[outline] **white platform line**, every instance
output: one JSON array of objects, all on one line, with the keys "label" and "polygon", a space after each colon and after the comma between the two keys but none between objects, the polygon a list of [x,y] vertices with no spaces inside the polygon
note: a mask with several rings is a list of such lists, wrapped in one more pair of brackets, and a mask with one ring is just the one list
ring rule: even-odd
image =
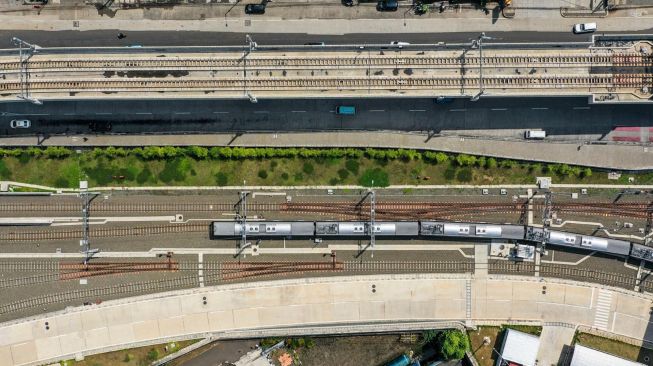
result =
[{"label": "white platform line", "polygon": [[199,253],[198,256],[198,275],[199,285],[200,287],[204,287],[203,265],[203,253]]}]

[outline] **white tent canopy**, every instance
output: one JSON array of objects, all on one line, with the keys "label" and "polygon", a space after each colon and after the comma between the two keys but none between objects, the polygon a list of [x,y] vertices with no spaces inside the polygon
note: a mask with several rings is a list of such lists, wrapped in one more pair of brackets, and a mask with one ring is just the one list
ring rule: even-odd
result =
[{"label": "white tent canopy", "polygon": [[574,348],[573,357],[570,366],[645,366],[645,365],[637,362],[631,361],[586,347],[579,345],[575,345]]},{"label": "white tent canopy", "polygon": [[[511,329],[507,329],[503,344],[501,350],[501,355],[504,360],[519,364],[525,366],[535,366],[540,343],[539,337],[528,334]],[[500,359],[497,360],[497,365],[500,365]]]}]

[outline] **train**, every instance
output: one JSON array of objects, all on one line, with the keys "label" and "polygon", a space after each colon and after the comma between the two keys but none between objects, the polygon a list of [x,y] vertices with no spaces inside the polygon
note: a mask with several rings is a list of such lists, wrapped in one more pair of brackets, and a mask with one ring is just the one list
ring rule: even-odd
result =
[{"label": "train", "polygon": [[[522,241],[534,243],[544,242],[549,245],[592,251],[623,257],[628,257],[653,262],[653,248],[623,240],[584,235],[554,230],[546,230],[540,227],[510,224],[467,223],[463,222],[432,221],[418,220],[420,221],[377,221],[373,225],[374,236],[381,238],[417,238],[421,239],[448,238],[495,239]],[[264,239],[269,238],[363,238],[369,236],[370,223],[363,221],[257,221],[244,224],[245,234],[249,237]],[[235,238],[242,235],[243,224],[232,221],[213,221],[211,225],[211,239]]]}]

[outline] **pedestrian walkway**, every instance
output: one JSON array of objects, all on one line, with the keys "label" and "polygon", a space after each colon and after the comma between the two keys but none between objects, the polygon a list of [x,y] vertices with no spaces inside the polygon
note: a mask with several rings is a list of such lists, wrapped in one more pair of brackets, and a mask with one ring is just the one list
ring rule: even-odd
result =
[{"label": "pedestrian walkway", "polygon": [[475,252],[474,256],[475,262],[475,267],[474,272],[476,277],[482,278],[487,276],[488,272],[488,263],[489,249],[490,243],[476,243],[474,249],[475,247]]},{"label": "pedestrian walkway", "polygon": [[603,330],[608,330],[609,323],[612,304],[612,292],[604,289],[600,289],[599,292],[596,304],[594,322],[594,327]]},{"label": "pedestrian walkway", "polygon": [[538,365],[543,366],[549,366],[568,365],[564,362],[571,359],[571,352],[575,331],[574,327],[554,325],[543,325],[540,337],[540,347],[538,351]]},{"label": "pedestrian walkway", "polygon": [[51,137],[42,142],[36,137],[8,138],[0,138],[0,146],[28,146],[32,145],[89,147],[100,146],[122,146],[129,147],[173,145],[180,146],[232,146],[255,147],[267,146],[272,147],[358,147],[409,148],[481,155],[522,160],[570,164],[619,170],[653,170],[653,147],[618,144],[611,145],[567,143],[552,143],[525,141],[484,140],[456,137],[430,137],[426,134],[393,132],[347,132],[276,133],[252,133],[235,136],[231,134],[173,135],[139,135],[57,136]]},{"label": "pedestrian walkway", "polygon": [[[184,290],[102,302],[98,305],[71,307],[61,311],[0,324],[0,366],[35,365],[133,346],[167,342],[181,338],[213,336],[217,338],[259,338],[275,334],[322,334],[333,331],[333,327],[347,327],[334,332],[394,331],[460,327],[464,323],[500,325],[509,322],[547,325],[553,322],[590,327],[595,321],[594,298],[600,290],[598,285],[551,278],[546,279],[547,292],[543,292],[541,279],[491,275],[484,279],[478,279],[469,274],[398,274],[388,275],[323,277],[233,284]],[[651,295],[622,290],[598,296],[626,305],[612,309],[599,304],[615,322],[611,332],[631,339],[651,341],[653,336],[648,330]],[[549,336],[561,345],[567,338]]]}]

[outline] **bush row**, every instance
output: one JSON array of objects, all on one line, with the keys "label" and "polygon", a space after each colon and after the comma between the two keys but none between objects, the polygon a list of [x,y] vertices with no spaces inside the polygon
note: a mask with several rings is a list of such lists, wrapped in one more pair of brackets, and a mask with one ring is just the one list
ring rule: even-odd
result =
[{"label": "bush row", "polygon": [[[129,156],[134,156],[144,160],[170,160],[180,157],[188,156],[198,160],[210,159],[233,160],[279,158],[314,158],[335,159],[342,158],[355,159],[363,157],[379,160],[423,160],[430,163],[439,164],[448,163],[452,165],[463,167],[470,167],[475,166],[488,169],[500,167],[508,169],[516,167],[520,164],[513,160],[463,154],[454,154],[430,151],[422,151],[407,149],[383,149],[331,148],[327,149],[295,148],[271,148],[213,147],[209,148],[198,146],[183,147],[167,146],[151,146],[140,148],[123,148],[119,147],[95,148],[90,153],[92,157],[97,158],[102,157],[111,159]],[[64,147],[49,147],[45,148],[29,147],[30,148],[0,149],[0,156],[27,157],[42,157],[54,159],[66,158],[72,154],[74,150]],[[592,175],[592,169],[564,164],[545,164],[533,163],[526,166],[530,169],[563,176],[570,176],[587,177]],[[312,166],[304,165],[304,171],[310,175]],[[347,167],[356,174],[358,169]],[[353,164],[352,160],[348,160],[347,164]]]}]

